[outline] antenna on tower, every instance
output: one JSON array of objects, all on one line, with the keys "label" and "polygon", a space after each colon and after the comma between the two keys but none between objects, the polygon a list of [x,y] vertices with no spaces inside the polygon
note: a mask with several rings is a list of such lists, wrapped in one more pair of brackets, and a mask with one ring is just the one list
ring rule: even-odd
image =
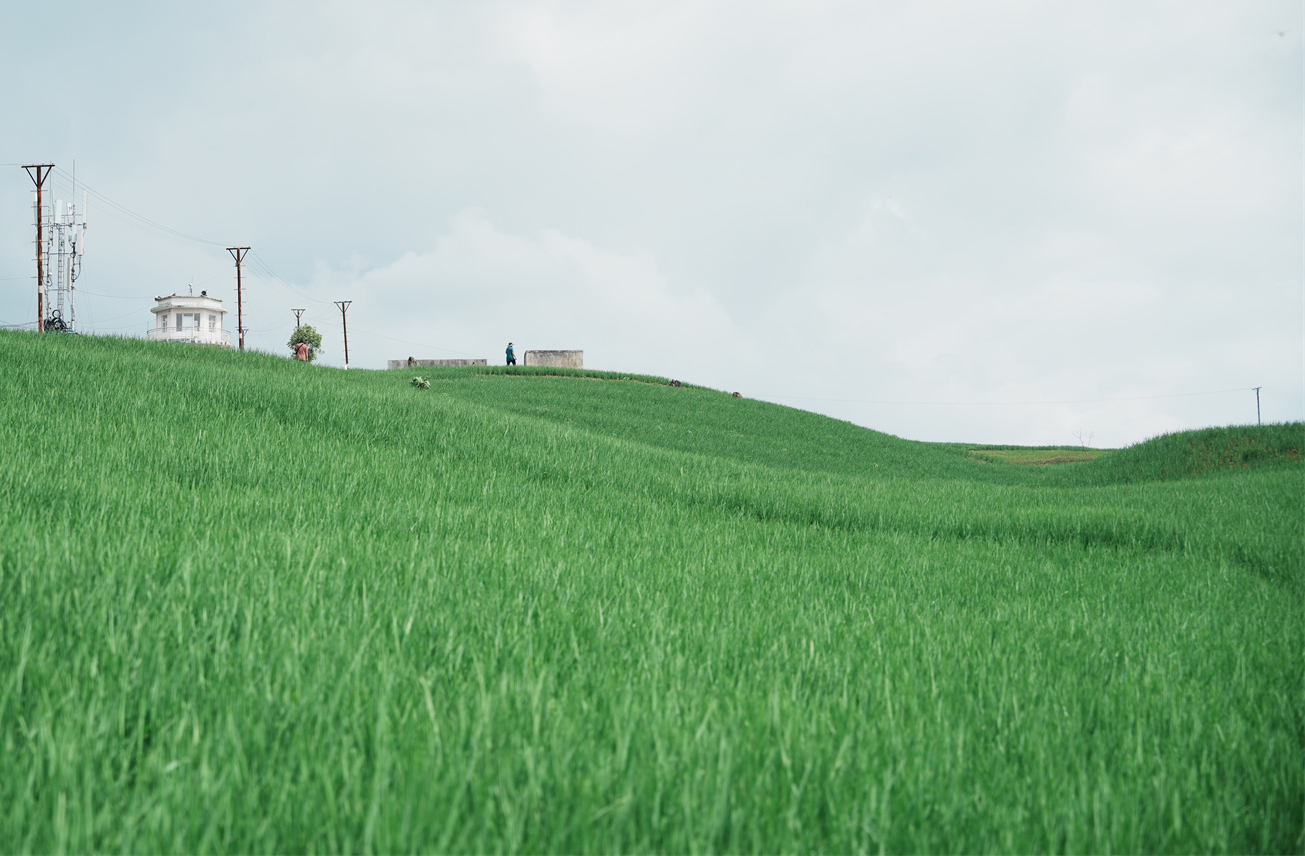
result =
[{"label": "antenna on tower", "polygon": [[79,256],[84,255],[85,234],[88,223],[88,194],[84,190],[83,195],[83,203],[80,209],[81,219],[81,227],[78,238],[78,251]]},{"label": "antenna on tower", "polygon": [[73,206],[62,199],[56,199],[52,207],[51,254],[54,262],[53,295],[52,306],[47,306],[46,329],[63,332],[70,329],[66,316],[70,317],[71,285],[74,264],[76,260],[74,249],[69,243],[70,237],[76,237],[69,234],[73,219]]}]

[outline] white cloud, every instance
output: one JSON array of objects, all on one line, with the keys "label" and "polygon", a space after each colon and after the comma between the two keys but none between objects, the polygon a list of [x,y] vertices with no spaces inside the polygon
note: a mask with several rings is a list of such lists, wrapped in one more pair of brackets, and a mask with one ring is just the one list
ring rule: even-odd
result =
[{"label": "white cloud", "polygon": [[583,349],[589,366],[701,378],[703,365],[725,362],[749,350],[719,302],[707,292],[675,290],[646,255],[609,252],[553,228],[525,236],[501,231],[482,210],[467,210],[454,217],[448,232],[435,238],[433,251],[407,254],[389,264],[358,272],[321,266],[313,278],[312,291],[355,295],[356,354],[367,354],[367,365],[411,355],[421,358],[463,354],[500,362],[503,348],[510,339],[519,349]]},{"label": "white cloud", "polygon": [[[861,401],[955,402],[1122,398],[1266,385],[1266,419],[1303,417],[1301,11],[1298,3],[982,4],[672,2],[641,6],[534,1],[457,6],[401,2],[253,3],[220,20],[180,6],[88,12],[60,36],[68,61],[52,68],[53,111],[14,91],[0,96],[13,133],[2,161],[78,158],[78,174],[109,196],[172,227],[230,244],[249,244],[289,285],[251,270],[246,301],[252,344],[280,352],[297,306],[332,336],[339,334],[334,299],[349,299],[352,362],[377,367],[424,346],[497,359],[508,338],[525,347],[582,347],[591,366],[664,374],[796,403],[909,437],[1064,443],[1066,426],[1098,428],[1098,442],[1127,443],[1160,429],[1250,419],[1236,395],[1042,406],[870,405]],[[136,330],[119,307],[195,281],[220,283],[234,303],[226,252],[176,242],[93,214],[84,317]],[[25,175],[0,176],[0,278],[26,273],[31,257]],[[0,65],[14,77],[49,53],[10,39]],[[0,291],[0,321],[29,318],[30,286]]]}]

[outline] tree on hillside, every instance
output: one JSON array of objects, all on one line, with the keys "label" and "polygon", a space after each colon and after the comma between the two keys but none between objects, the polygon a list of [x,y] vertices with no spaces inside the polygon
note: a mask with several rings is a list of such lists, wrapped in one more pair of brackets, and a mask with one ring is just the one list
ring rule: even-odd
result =
[{"label": "tree on hillside", "polygon": [[311,325],[301,325],[295,329],[287,345],[293,354],[298,344],[302,342],[308,345],[308,362],[314,361],[321,349],[322,336]]}]

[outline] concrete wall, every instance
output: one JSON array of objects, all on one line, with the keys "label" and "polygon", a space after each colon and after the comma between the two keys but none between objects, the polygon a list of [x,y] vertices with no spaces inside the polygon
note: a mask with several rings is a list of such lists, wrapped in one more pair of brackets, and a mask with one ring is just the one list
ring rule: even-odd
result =
[{"label": "concrete wall", "polygon": [[583,350],[526,350],[523,355],[522,365],[529,366],[560,367],[580,369],[584,367],[583,362]]},{"label": "concrete wall", "polygon": [[[487,366],[487,359],[416,359],[413,367],[450,367]],[[410,367],[406,358],[401,360],[387,360],[387,369],[398,369]]]}]

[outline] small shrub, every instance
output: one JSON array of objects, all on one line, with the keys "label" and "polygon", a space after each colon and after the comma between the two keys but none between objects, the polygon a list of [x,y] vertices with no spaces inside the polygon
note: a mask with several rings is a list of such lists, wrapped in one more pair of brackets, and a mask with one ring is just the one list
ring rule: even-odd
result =
[{"label": "small shrub", "polygon": [[322,335],[309,325],[301,325],[295,329],[287,344],[293,355],[297,346],[301,341],[308,345],[308,362],[313,362],[322,350]]}]

